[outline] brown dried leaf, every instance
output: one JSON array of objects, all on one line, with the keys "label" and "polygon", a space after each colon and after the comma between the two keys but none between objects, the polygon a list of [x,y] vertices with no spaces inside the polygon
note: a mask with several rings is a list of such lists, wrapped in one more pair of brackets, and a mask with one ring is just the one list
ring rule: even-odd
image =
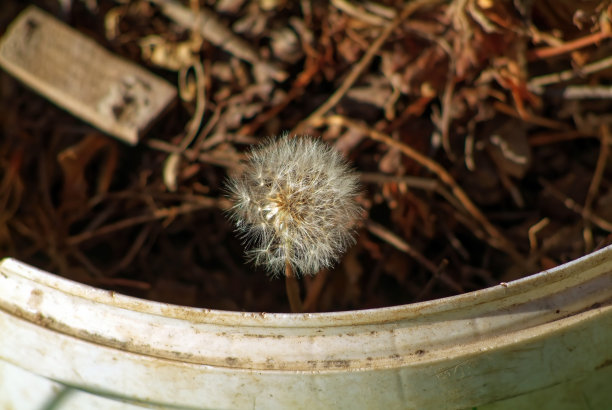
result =
[{"label": "brown dried leaf", "polygon": [[63,180],[60,205],[59,209],[67,215],[73,214],[72,217],[88,207],[88,200],[91,194],[90,189],[91,181],[88,181],[87,170],[96,160],[99,153],[105,154],[99,166],[95,186],[94,194],[99,195],[107,192],[117,167],[118,151],[116,143],[108,138],[97,133],[93,133],[88,135],[78,143],[65,149],[58,154],[57,159],[62,171]]}]

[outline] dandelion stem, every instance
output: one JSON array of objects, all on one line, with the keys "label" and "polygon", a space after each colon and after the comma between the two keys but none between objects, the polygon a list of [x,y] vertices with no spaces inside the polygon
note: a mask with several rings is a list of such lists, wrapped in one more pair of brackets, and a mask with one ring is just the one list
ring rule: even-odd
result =
[{"label": "dandelion stem", "polygon": [[300,290],[298,282],[296,277],[293,273],[293,270],[288,260],[287,259],[285,266],[286,290],[292,314],[293,313],[302,313],[302,303],[300,295]]}]

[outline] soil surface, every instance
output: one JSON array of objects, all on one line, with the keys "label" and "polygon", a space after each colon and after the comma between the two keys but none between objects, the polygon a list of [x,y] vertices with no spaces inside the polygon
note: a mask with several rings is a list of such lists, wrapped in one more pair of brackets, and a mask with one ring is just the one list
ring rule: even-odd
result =
[{"label": "soil surface", "polygon": [[282,132],[319,136],[349,158],[364,188],[358,199],[364,211],[356,242],[335,268],[299,280],[305,311],[333,311],[381,307],[439,298],[484,288],[557,266],[609,244],[612,230],[612,172],[610,150],[612,116],[612,8],[607,1],[545,0],[523,1],[458,0],[450,1],[404,1],[162,0],[110,1],[102,0],[24,1],[4,0],[0,12],[1,34],[26,6],[34,3],[111,51],[167,80],[179,91],[177,100],[134,147],[106,134],[59,108],[5,72],[0,72],[0,257],[12,257],[79,282],[153,300],[215,309],[278,312],[289,311],[283,278],[271,278],[247,262],[243,245],[226,218],[225,178],[239,171],[249,147]]}]

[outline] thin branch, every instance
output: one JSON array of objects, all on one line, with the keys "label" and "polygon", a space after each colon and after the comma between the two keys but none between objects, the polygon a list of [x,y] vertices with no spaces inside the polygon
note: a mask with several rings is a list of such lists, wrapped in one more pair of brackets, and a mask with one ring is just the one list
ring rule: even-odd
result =
[{"label": "thin branch", "polygon": [[435,265],[401,238],[391,232],[384,227],[370,220],[366,220],[364,223],[369,232],[391,245],[395,248],[407,254],[432,273],[436,274],[439,268]]},{"label": "thin branch", "polygon": [[303,120],[291,131],[291,135],[299,134],[303,132],[306,127],[323,116],[337,104],[356,81],[367,67],[391,34],[399,25],[402,22],[422,7],[434,5],[442,0],[415,0],[417,1],[408,2],[400,14],[390,23],[385,28],[380,35],[372,44],[361,59],[353,68],[347,76],[339,88],[316,110]]},{"label": "thin branch", "polygon": [[407,187],[432,191],[437,191],[440,187],[440,183],[436,179],[412,176],[400,176],[388,175],[380,173],[370,173],[364,172],[359,174],[362,182],[367,183],[375,183],[379,184],[390,183],[405,184]]},{"label": "thin branch", "polygon": [[277,81],[284,81],[287,77],[287,73],[271,63],[263,60],[259,54],[251,44],[239,37],[220,21],[214,12],[204,7],[200,7],[197,14],[175,0],[148,0],[158,6],[163,14],[180,26],[188,30],[197,27],[202,37],[210,42],[226,51],[226,52],[250,63],[255,67],[259,68],[270,77]]},{"label": "thin branch", "polygon": [[495,247],[505,252],[509,255],[518,263],[524,264],[525,259],[516,249],[513,243],[508,240],[495,226],[490,223],[486,217],[480,210],[471,200],[462,188],[458,185],[454,179],[441,165],[405,144],[392,138],[390,136],[342,116],[336,115],[331,115],[320,120],[320,122],[330,125],[340,125],[359,130],[374,140],[382,142],[391,147],[398,149],[405,155],[417,162],[438,176],[439,179],[450,188],[453,194],[459,201],[467,212],[478,221],[491,238],[490,243]]},{"label": "thin branch", "polygon": [[559,83],[581,77],[612,67],[612,56],[593,63],[588,64],[576,70],[566,70],[561,72],[549,74],[532,78],[528,83],[528,89],[536,93],[541,92],[541,87],[548,85]]},{"label": "thin branch", "polygon": [[533,255],[538,250],[537,233],[539,232],[550,223],[550,220],[547,216],[535,224],[531,226],[528,230],[528,236],[530,244],[530,250]]},{"label": "thin branch", "polygon": [[[188,130],[179,147],[180,152],[183,152],[187,149],[194,139],[200,127],[205,111],[206,104],[205,93],[205,85],[204,70],[201,62],[196,58],[192,65],[195,75],[197,95],[196,96],[196,108],[193,116],[188,125]],[[181,70],[180,75],[187,76],[187,69]]]},{"label": "thin branch", "polygon": [[494,102],[494,108],[498,111],[511,116],[522,120],[526,122],[548,128],[562,130],[566,130],[569,128],[567,124],[547,118],[535,115],[526,111],[524,115],[522,115],[514,108],[508,105],[498,101]]},{"label": "thin branch", "polygon": [[537,179],[540,184],[552,194],[552,196],[562,202],[567,208],[580,215],[584,218],[605,231],[612,232],[612,223],[598,216],[591,212],[587,213],[585,212],[584,208],[571,198],[566,195],[549,182],[542,178]]},{"label": "thin branch", "polygon": [[604,32],[594,33],[559,45],[550,47],[546,47],[530,50],[527,53],[527,57],[528,61],[531,61],[548,58],[571,52],[577,49],[585,47],[601,41],[609,37],[611,33]]},{"label": "thin branch", "polygon": [[598,99],[612,99],[612,86],[596,85],[572,85],[562,88],[551,88],[534,90],[540,92],[550,97],[562,98],[566,100]]},{"label": "thin branch", "polygon": [[287,260],[285,264],[285,278],[286,290],[292,314],[293,313],[301,313],[303,309],[302,303],[300,295],[300,288],[297,279],[293,273],[292,267],[288,260]]},{"label": "thin branch", "polygon": [[94,231],[88,231],[69,237],[66,241],[68,245],[75,245],[99,236],[105,235],[137,225],[152,221],[176,216],[182,214],[191,213],[203,209],[223,206],[220,202],[227,202],[204,197],[196,203],[188,203],[173,207],[156,210],[151,214],[129,218],[113,223],[104,226]]},{"label": "thin branch", "polygon": [[329,270],[324,269],[318,273],[314,276],[310,286],[307,290],[302,309],[303,312],[310,312],[315,310],[317,306],[319,299],[321,293],[327,280]]},{"label": "thin branch", "polygon": [[[598,193],[609,156],[610,132],[607,124],[603,124],[601,127],[601,140],[599,154],[595,169],[586,197],[584,207],[584,215],[590,215],[592,211],[592,205]],[[583,236],[585,240],[585,246],[588,253],[593,249],[593,237],[591,223],[587,220],[583,230]]]},{"label": "thin branch", "polygon": [[599,154],[592,180],[587,193],[584,208],[586,212],[590,212],[594,200],[597,195],[606,166],[609,154],[610,146],[610,131],[607,124],[603,124],[601,127],[601,140]]},{"label": "thin branch", "polygon": [[557,143],[565,141],[569,141],[577,139],[586,138],[593,138],[594,135],[580,131],[572,130],[567,131],[553,132],[548,132],[534,133],[529,136],[528,141],[530,146],[534,147]]}]

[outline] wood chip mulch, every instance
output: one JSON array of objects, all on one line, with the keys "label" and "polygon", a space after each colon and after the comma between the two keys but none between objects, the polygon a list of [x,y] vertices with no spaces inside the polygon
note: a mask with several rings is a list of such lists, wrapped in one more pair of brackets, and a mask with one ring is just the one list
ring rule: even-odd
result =
[{"label": "wood chip mulch", "polygon": [[247,0],[98,0],[30,1],[5,0],[0,10],[0,34],[27,5],[35,4],[115,53],[164,78],[177,88],[180,98],[133,147],[104,134],[57,107],[4,72],[0,73],[0,257],[12,257],[79,282],[153,300],[216,309],[277,312],[289,311],[283,280],[270,278],[246,262],[243,247],[223,213],[229,205],[222,183],[228,174],[236,172],[249,147],[269,136],[286,132],[319,136],[344,154],[361,174],[364,190],[359,200],[365,211],[357,242],[334,269],[301,279],[305,311],[331,311],[383,307],[450,296],[506,282],[570,261],[612,242],[612,172],[610,152],[612,116],[612,7],[608,1],[548,0],[522,1],[460,0],[447,1]]}]

